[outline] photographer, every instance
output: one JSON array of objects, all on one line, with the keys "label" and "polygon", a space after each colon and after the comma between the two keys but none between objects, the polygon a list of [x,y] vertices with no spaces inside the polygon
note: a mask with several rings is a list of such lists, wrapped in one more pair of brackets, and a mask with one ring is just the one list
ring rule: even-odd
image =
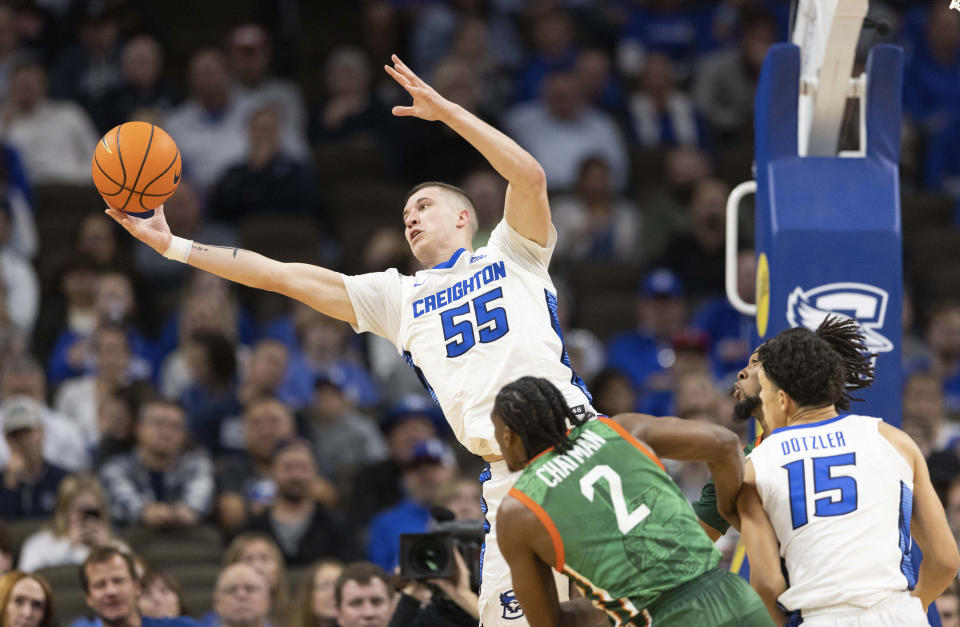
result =
[{"label": "photographer", "polygon": [[471,576],[469,568],[458,550],[453,550],[453,554],[455,565],[454,572],[451,578],[421,580],[405,582],[401,580],[401,595],[388,627],[474,627],[479,620],[478,603],[478,596],[471,587]]},{"label": "photographer", "polygon": [[20,553],[19,568],[24,571],[32,572],[42,568],[65,565],[81,564],[94,546],[109,545],[126,548],[125,544],[113,537],[107,517],[108,507],[104,490],[98,481],[90,475],[81,474],[69,476],[61,482],[56,499],[52,527],[41,529],[27,538]]}]

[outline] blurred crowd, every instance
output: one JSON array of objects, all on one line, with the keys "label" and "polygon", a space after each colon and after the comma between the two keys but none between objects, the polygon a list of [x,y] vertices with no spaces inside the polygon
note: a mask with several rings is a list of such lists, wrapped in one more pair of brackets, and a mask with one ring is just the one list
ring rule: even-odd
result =
[{"label": "blurred crowd", "polygon": [[[481,246],[501,216],[506,184],[469,145],[441,125],[390,115],[407,98],[380,68],[394,51],[443,95],[509,133],[546,169],[558,242],[551,268],[560,293],[561,319],[574,368],[588,382],[598,410],[610,415],[630,411],[710,420],[744,433],[745,426],[731,421],[731,385],[750,354],[752,321],[731,309],[723,293],[725,202],[732,185],[751,178],[754,90],[768,46],[787,39],[790,4],[785,0],[381,0],[332,3],[323,21],[303,2],[248,1],[246,17],[205,28],[159,4],[132,0],[16,0],[0,2],[0,464],[0,567],[19,570],[0,580],[0,612],[23,589],[48,601],[58,568],[87,573],[117,567],[142,585],[128,602],[145,616],[204,615],[210,625],[233,622],[230,595],[257,599],[260,624],[350,625],[349,607],[391,607],[400,534],[427,531],[441,506],[463,521],[481,518],[478,462],[457,445],[439,411],[393,346],[296,303],[242,288],[160,257],[122,232],[91,203],[90,159],[97,137],[126,120],[153,121],[172,134],[183,156],[184,179],[164,210],[175,235],[321,264],[350,273],[416,267],[400,229],[403,193],[414,184],[435,179],[464,187],[477,204]],[[897,43],[907,51],[901,174],[906,239],[956,234],[960,196],[960,16],[941,2],[874,1],[860,42],[858,68],[874,43]],[[929,254],[912,254],[908,244],[905,265],[903,425],[925,452],[958,539],[960,527],[960,293],[930,281]],[[156,570],[149,548],[192,530],[202,534],[186,570]],[[747,302],[754,296],[754,255],[745,218],[737,289]],[[691,500],[707,477],[701,466],[678,464],[669,468]],[[207,596],[186,608],[180,586],[187,578]],[[101,611],[92,605],[58,613],[60,622]],[[446,583],[451,599],[466,583]],[[422,586],[408,586],[410,595],[430,595]]]}]

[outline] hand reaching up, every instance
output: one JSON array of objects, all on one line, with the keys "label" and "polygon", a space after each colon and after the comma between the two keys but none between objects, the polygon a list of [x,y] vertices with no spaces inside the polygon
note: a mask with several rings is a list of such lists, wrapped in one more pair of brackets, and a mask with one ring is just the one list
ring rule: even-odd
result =
[{"label": "hand reaching up", "polygon": [[120,210],[109,208],[104,212],[115,220],[137,239],[146,244],[161,254],[167,251],[172,240],[172,234],[164,216],[162,205],[155,210],[154,215],[148,218],[141,218],[133,217]]}]

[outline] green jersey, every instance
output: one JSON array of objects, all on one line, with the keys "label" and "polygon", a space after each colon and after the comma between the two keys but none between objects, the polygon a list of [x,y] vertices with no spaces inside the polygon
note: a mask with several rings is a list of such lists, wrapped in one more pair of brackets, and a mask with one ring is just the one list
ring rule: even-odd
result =
[{"label": "green jersey", "polygon": [[[730,527],[730,523],[720,515],[717,509],[717,498],[715,485],[712,478],[703,486],[700,499],[692,504],[693,509],[698,518],[708,525],[722,534],[726,533]],[[762,440],[763,434],[759,434],[756,438],[754,442],[748,443],[743,449],[745,455],[748,455]]]},{"label": "green jersey", "polygon": [[553,542],[557,563],[554,567],[572,579],[586,596],[603,609],[617,624],[630,623],[645,616],[644,608],[665,592],[699,576],[716,566],[721,555],[700,527],[688,501],[666,472],[656,455],[613,420],[601,417],[581,425],[569,434],[574,448],[561,455],[551,449],[531,460],[509,493],[530,508],[545,526]]}]

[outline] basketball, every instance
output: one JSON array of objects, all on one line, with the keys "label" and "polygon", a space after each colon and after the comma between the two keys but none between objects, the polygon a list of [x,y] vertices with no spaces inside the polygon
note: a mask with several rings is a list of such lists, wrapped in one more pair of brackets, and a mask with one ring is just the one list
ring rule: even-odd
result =
[{"label": "basketball", "polygon": [[149,211],[159,206],[176,190],[182,173],[180,153],[173,139],[160,127],[146,122],[135,121],[122,124],[107,132],[96,145],[91,166],[93,181],[99,192],[110,207],[132,213]]}]

